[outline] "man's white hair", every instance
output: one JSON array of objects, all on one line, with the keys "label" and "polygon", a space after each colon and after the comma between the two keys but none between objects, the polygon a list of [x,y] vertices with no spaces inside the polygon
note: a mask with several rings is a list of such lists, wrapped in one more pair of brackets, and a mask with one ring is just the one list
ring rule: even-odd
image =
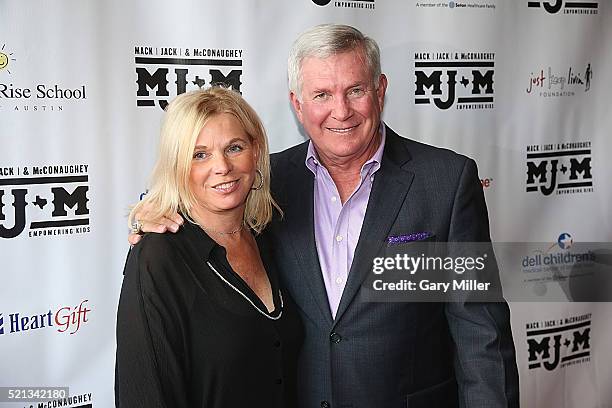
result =
[{"label": "man's white hair", "polygon": [[372,38],[366,36],[355,28],[347,25],[333,24],[322,24],[307,30],[300,34],[293,44],[288,57],[288,82],[289,90],[295,94],[301,101],[302,81],[301,66],[304,59],[311,57],[323,59],[338,54],[359,49],[363,51],[366,66],[372,78],[372,84],[376,87],[381,74],[380,53],[378,45]]}]

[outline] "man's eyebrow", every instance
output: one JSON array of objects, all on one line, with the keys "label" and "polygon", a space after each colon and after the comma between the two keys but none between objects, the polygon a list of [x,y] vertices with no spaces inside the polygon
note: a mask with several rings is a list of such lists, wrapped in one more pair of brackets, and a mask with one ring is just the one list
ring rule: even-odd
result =
[{"label": "man's eyebrow", "polygon": [[353,83],[354,84],[348,86],[348,88],[352,88],[361,86],[362,87],[367,86],[366,82],[362,81],[360,81]]},{"label": "man's eyebrow", "polygon": [[[349,89],[357,87],[367,87],[367,82],[363,81],[357,81],[347,86],[346,89]],[[329,92],[329,88],[324,87],[320,87],[312,90],[311,93],[314,94],[324,92]]]},{"label": "man's eyebrow", "polygon": [[312,94],[320,93],[324,92],[328,92],[328,88],[320,87],[318,88],[316,88],[311,91]]}]

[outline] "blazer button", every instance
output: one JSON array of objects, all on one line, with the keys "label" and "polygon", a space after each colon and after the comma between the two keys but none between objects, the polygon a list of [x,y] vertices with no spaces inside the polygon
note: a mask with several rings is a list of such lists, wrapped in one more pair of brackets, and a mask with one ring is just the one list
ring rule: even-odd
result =
[{"label": "blazer button", "polygon": [[281,342],[278,340],[277,339],[274,343],[274,347],[277,348],[279,348],[281,346]]},{"label": "blazer button", "polygon": [[336,332],[332,332],[330,336],[330,339],[332,343],[337,344],[341,342],[342,341],[342,337],[337,333]]},{"label": "blazer button", "polygon": [[330,404],[328,401],[324,400],[323,402],[322,400],[320,404],[321,408],[330,408],[331,405]]}]

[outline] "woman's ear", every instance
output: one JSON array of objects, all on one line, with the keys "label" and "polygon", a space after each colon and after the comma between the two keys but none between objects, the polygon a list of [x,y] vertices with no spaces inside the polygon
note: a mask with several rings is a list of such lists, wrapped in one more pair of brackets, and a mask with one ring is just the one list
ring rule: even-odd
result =
[{"label": "woman's ear", "polygon": [[257,167],[258,162],[260,155],[260,149],[261,151],[258,141],[255,139],[254,138],[252,142],[253,148],[254,154],[253,154],[256,167]]}]

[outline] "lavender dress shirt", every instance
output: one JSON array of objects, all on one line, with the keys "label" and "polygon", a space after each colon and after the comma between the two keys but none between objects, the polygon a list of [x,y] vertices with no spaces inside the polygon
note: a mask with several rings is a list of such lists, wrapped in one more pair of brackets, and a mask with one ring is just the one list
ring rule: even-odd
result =
[{"label": "lavender dress shirt", "polygon": [[385,143],[385,127],[381,122],[380,131],[382,135],[380,144],[376,152],[361,168],[359,184],[343,205],[341,202],[338,191],[327,169],[321,164],[313,143],[309,142],[305,165],[315,176],[314,189],[314,199],[315,239],[317,251],[332,317],[335,317],[351,266],[358,241],[371,191],[375,173],[379,170]]}]

